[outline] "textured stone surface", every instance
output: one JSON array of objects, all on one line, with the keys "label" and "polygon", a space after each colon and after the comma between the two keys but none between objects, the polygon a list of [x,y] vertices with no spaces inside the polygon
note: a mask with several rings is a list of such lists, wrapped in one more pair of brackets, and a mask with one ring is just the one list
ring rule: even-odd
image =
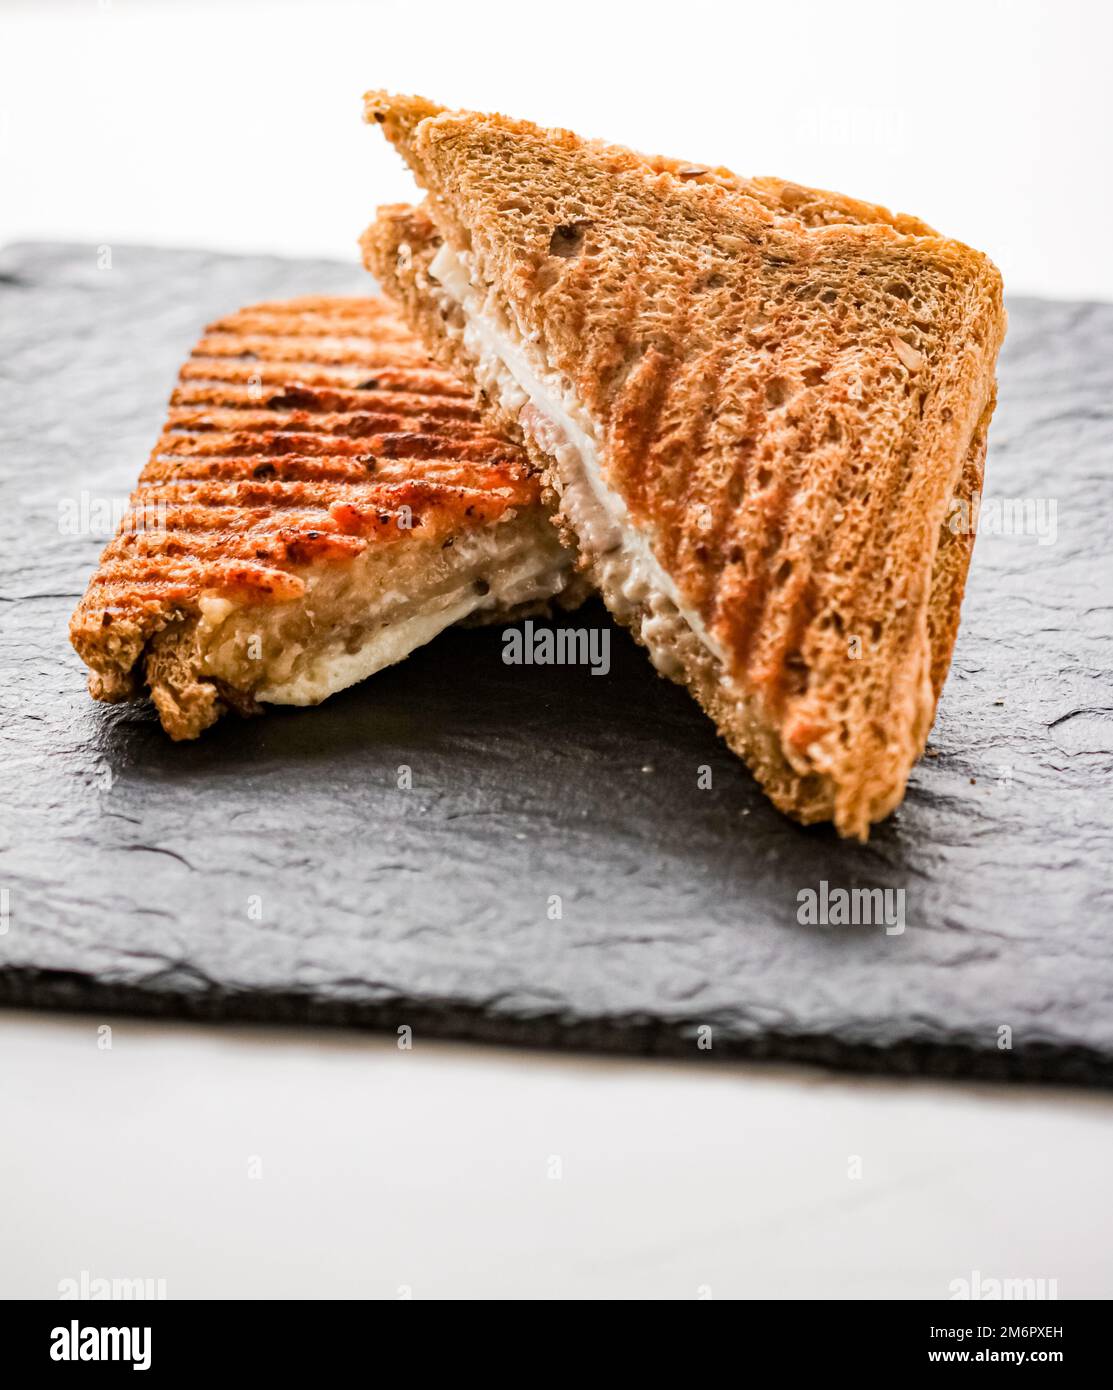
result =
[{"label": "textured stone surface", "polygon": [[[1113,1078],[1113,944],[1109,778],[1113,749],[1109,461],[1113,439],[1113,306],[1014,301],[988,467],[990,495],[1057,499],[1057,540],[982,534],[978,543],[959,644],[928,758],[916,769],[904,807],[861,848],[780,819],[683,692],[657,678],[640,652],[617,631],[607,678],[582,668],[504,667],[499,631],[451,633],[399,667],[319,708],[224,723],[193,746],[168,743],[147,707],[106,709],[90,702],[65,626],[104,537],[60,530],[60,503],[125,497],[155,437],[178,365],[207,319],[261,297],[364,289],[355,267],[116,247],[105,271],[92,247],[19,246],[0,253],[0,395],[4,804],[0,882],[8,891],[7,931],[0,935],[0,1001],[58,1007],[348,1023],[514,1042],[698,1055],[697,1029],[711,1024],[714,1056],[800,1057],[833,1065],[1108,1082]],[[906,931],[799,924],[797,894],[819,884],[906,889]],[[400,765],[412,767],[413,790],[397,789]],[[711,767],[712,789],[696,786],[699,767]],[[563,899],[560,921],[547,916],[552,894]],[[998,1048],[999,1028],[1012,1029],[1012,1050]],[[597,608],[572,621],[605,623]]]}]

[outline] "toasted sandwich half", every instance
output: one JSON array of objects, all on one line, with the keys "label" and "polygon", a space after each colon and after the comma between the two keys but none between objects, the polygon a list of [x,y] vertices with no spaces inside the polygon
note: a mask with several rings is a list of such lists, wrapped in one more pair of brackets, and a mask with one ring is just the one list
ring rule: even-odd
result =
[{"label": "toasted sandwich half", "polygon": [[399,660],[453,622],[490,620],[541,608],[569,585],[573,562],[541,502],[539,483],[523,451],[485,428],[464,387],[435,363],[386,302],[371,299],[307,298],[249,307],[211,325],[182,370],[165,425],[120,526],[71,621],[71,641],[90,669],[89,690],[100,701],[128,700],[149,690],[164,728],[175,739],[194,738],[228,709],[251,714],[265,704],[311,705]]},{"label": "toasted sandwich half", "polygon": [[443,110],[422,99],[370,93],[365,111],[402,152],[428,197],[422,208],[385,208],[363,239],[365,261],[443,361],[475,383],[492,424],[519,436],[544,471],[562,526],[611,611],[647,648],[658,669],[689,688],[780,809],[804,822],[831,820],[841,834],[861,838],[897,805],[928,734],[953,645],[973,537],[948,523],[952,499],[979,488],[1005,318],[999,273],[984,256],[909,217],[838,195],[619,149],[498,116]]}]

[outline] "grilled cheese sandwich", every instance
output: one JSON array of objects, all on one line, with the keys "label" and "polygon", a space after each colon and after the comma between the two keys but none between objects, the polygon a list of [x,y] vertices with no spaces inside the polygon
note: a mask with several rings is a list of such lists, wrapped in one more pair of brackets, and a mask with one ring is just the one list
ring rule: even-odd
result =
[{"label": "grilled cheese sandwich", "polygon": [[74,645],[91,669],[90,692],[100,700],[126,699],[149,690],[163,725],[173,738],[193,738],[228,708],[249,714],[266,704],[311,705],[401,659],[451,623],[488,621],[543,608],[568,589],[574,556],[561,542],[541,502],[538,482],[521,450],[486,431],[456,381],[435,366],[391,311],[375,300],[311,299],[255,306],[212,326],[183,370],[165,430],[70,627]]},{"label": "grilled cheese sandwich", "polygon": [[474,383],[491,424],[520,438],[545,475],[561,525],[610,609],[645,644],[659,669],[688,686],[779,807],[804,822],[832,820],[840,833],[861,838],[898,803],[929,730],[953,646],[972,540],[943,525],[950,502],[979,488],[1004,321],[999,274],[986,258],[906,215],[837,195],[638,154],[498,116],[448,111],[422,99],[369,93],[364,111],[398,147],[429,196],[421,209],[386,207],[364,237],[365,261],[440,358]]}]

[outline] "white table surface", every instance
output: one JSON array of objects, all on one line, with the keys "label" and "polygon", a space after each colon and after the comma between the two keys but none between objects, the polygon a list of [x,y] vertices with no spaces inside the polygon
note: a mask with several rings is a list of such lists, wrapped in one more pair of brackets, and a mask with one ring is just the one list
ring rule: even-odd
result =
[{"label": "white table surface", "polygon": [[[0,1012],[0,1296],[56,1296],[60,1280],[82,1276],[165,1279],[169,1296],[547,1297],[947,1297],[952,1280],[971,1276],[1056,1279],[1060,1298],[1113,1294],[1113,1098],[1080,1092],[854,1078],[793,1069],[577,1058],[424,1042],[401,1054],[388,1038],[319,1031],[230,1028]],[[647,148],[850,191],[919,214],[995,256],[1011,292],[1113,299],[1113,258],[1108,257],[1111,8],[1087,3],[933,3],[931,11],[883,4],[640,5],[632,21],[625,6],[488,4],[145,4],[6,4],[0,15],[0,242],[37,237],[347,256],[377,203],[411,197],[409,177],[359,118],[359,93],[378,85],[532,117]],[[103,1024],[112,1027],[112,1049],[97,1047]]]},{"label": "white table surface", "polygon": [[[846,1078],[784,1068],[586,1059],[416,1041],[410,1053],[372,1035],[0,1014],[0,1227],[4,1234],[0,1296],[56,1296],[60,1280],[82,1276],[165,1279],[168,1297],[400,1297],[620,1297],[948,1297],[951,1280],[973,1276],[1055,1280],[1060,1298],[1109,1295],[1113,1136],[1110,1098],[1048,1090]],[[106,1022],[112,1029],[111,1050],[97,1045]]]}]

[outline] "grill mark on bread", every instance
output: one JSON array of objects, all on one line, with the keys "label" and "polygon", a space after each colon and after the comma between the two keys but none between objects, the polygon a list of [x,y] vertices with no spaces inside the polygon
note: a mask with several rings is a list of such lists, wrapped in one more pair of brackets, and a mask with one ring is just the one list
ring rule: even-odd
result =
[{"label": "grill mark on bread", "polygon": [[355,438],[402,434],[435,435],[439,439],[470,439],[474,434],[474,424],[457,414],[440,420],[429,410],[407,414],[368,411],[361,409],[315,413],[303,410],[259,410],[246,403],[239,408],[198,409],[176,406],[169,412],[168,432],[174,435],[201,437],[214,433],[247,432],[268,435],[312,434]]},{"label": "grill mark on bread", "polygon": [[[190,456],[186,470],[184,457],[175,455],[156,456],[148,464],[142,477],[152,488],[157,484],[191,485],[204,486],[211,482],[247,482],[265,479],[280,482],[356,484],[385,483],[407,478],[419,467],[424,477],[449,481],[463,473],[459,461],[453,458],[426,460],[414,455],[379,456],[363,452],[353,456],[281,454],[220,454],[203,457]],[[505,477],[503,470],[522,466],[508,459],[495,461],[501,477]],[[469,464],[465,475],[473,478],[483,469],[480,464]]]},{"label": "grill mark on bread", "polygon": [[281,388],[298,387],[338,387],[344,389],[395,390],[470,401],[470,390],[447,373],[433,369],[423,355],[413,352],[413,366],[397,365],[406,354],[367,353],[372,360],[353,365],[315,363],[311,359],[282,363],[244,361],[237,358],[218,359],[197,355],[184,364],[179,381],[212,385],[224,383],[245,384],[256,390],[273,385]]},{"label": "grill mark on bread", "polygon": [[[704,501],[706,481],[687,465],[690,457],[701,453],[713,423],[720,384],[711,360],[689,391],[693,429],[678,438],[670,454],[660,458],[656,475],[647,479],[648,486],[659,494],[669,496],[670,503],[658,531],[657,554],[668,571],[676,564],[696,563],[705,574],[714,556],[705,520]],[[692,597],[695,608],[707,617],[709,585],[693,590]],[[675,381],[676,368],[674,363],[671,381]],[[685,525],[694,518],[694,526]]]},{"label": "grill mark on bread", "polygon": [[240,456],[251,454],[260,459],[289,454],[308,456],[367,458],[426,457],[484,462],[500,451],[505,452],[505,444],[486,433],[460,439],[448,439],[418,430],[402,430],[352,437],[320,435],[312,432],[278,431],[253,434],[249,431],[223,431],[196,435],[164,434],[156,446],[154,457],[160,461],[229,455]]},{"label": "grill mark on bread", "polygon": [[[306,338],[294,336],[242,335],[231,333],[218,333],[205,336],[198,346],[198,354],[209,358],[285,365],[288,369],[304,362],[326,366],[361,367],[372,369],[385,360],[382,349],[355,338]],[[420,354],[413,354],[414,363],[420,361]]]},{"label": "grill mark on bread", "polygon": [[295,383],[272,393],[263,391],[256,385],[209,381],[180,385],[172,394],[171,407],[200,411],[207,407],[215,411],[242,408],[246,411],[269,412],[272,424],[283,414],[328,415],[336,413],[361,412],[403,417],[413,416],[440,422],[463,421],[474,426],[474,410],[467,398],[447,399],[435,392],[408,392],[385,390],[351,389]]},{"label": "grill mark on bread", "polygon": [[668,390],[670,366],[654,347],[643,354],[626,379],[622,390],[616,399],[614,412],[609,424],[609,480],[627,499],[632,510],[645,506],[650,476],[639,465],[648,452],[648,441],[653,438]]}]

